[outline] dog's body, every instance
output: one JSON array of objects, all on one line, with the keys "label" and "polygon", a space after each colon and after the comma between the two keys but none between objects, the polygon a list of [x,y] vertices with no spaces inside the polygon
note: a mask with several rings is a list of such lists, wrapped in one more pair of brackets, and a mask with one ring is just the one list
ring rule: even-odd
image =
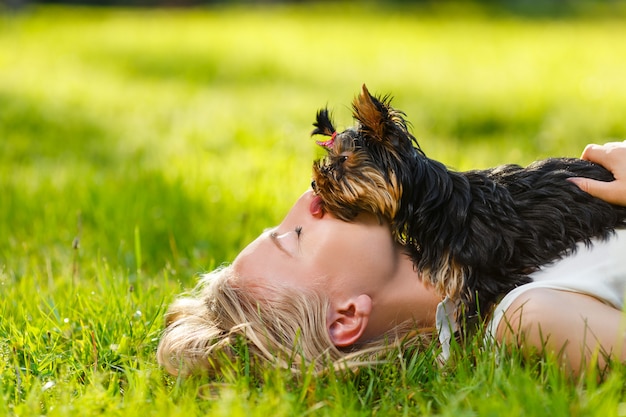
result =
[{"label": "dog's body", "polygon": [[592,238],[607,239],[615,228],[626,227],[626,208],[612,205],[585,193],[566,178],[573,177],[586,177],[604,181],[614,180],[612,174],[599,165],[573,158],[556,158],[539,161],[525,168],[515,165],[505,165],[491,169],[462,172],[450,171],[441,163],[426,157],[407,128],[403,113],[392,108],[388,97],[375,99],[363,85],[363,90],[353,103],[354,115],[358,126],[336,134],[326,110],[318,111],[315,133],[331,136],[330,140],[318,143],[329,150],[326,158],[314,164],[313,187],[323,200],[325,209],[342,219],[351,221],[361,212],[373,213],[390,223],[395,237],[405,245],[423,279],[431,281],[441,294],[460,301],[465,319],[473,317],[481,311],[486,314],[500,296],[520,285],[530,282],[529,273],[575,250],[579,242],[590,244]]}]

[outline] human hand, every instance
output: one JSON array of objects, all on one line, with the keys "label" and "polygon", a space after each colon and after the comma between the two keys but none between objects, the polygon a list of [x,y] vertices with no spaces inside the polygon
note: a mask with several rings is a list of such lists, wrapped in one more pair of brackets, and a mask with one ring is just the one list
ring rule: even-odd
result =
[{"label": "human hand", "polygon": [[603,145],[599,145],[593,144],[587,145],[582,154],[581,159],[587,160],[601,165],[611,171],[616,181],[608,182],[598,181],[586,178],[571,178],[571,180],[583,190],[610,203],[619,205],[626,206],[626,141],[621,142],[610,142]]}]

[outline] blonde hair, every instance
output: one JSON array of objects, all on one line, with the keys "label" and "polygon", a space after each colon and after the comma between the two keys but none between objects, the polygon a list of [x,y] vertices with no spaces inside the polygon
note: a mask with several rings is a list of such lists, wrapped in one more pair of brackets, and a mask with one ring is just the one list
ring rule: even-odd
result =
[{"label": "blonde hair", "polygon": [[[172,375],[187,375],[197,373],[218,374],[224,359],[234,360],[237,355],[237,342],[243,340],[247,347],[250,359],[256,363],[265,363],[299,372],[303,364],[317,372],[321,372],[330,365],[336,367],[353,367],[359,364],[369,363],[376,354],[398,345],[403,337],[410,333],[406,326],[400,326],[374,340],[352,346],[348,349],[339,349],[332,343],[326,326],[327,314],[330,304],[329,298],[313,290],[273,285],[261,282],[255,284],[254,289],[238,286],[237,277],[230,266],[226,266],[204,275],[191,293],[174,301],[165,316],[166,326],[157,351],[157,360]],[[416,342],[430,342],[432,331],[412,333]]]}]

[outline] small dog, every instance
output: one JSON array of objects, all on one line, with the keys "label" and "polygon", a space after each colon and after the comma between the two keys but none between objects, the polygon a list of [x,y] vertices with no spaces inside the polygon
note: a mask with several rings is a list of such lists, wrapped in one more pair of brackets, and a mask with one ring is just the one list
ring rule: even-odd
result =
[{"label": "small dog", "polygon": [[579,241],[590,245],[592,238],[607,239],[615,228],[626,227],[626,208],[612,205],[591,196],[566,179],[570,177],[586,177],[604,181],[613,181],[613,175],[601,166],[575,158],[552,158],[536,162],[525,168],[509,164],[490,169],[459,172],[450,171],[441,163],[427,157],[408,129],[404,113],[391,107],[391,97],[373,97],[364,85],[353,103],[353,115],[357,125],[337,134],[326,109],[319,110],[312,134],[329,136],[329,140],[316,142],[327,149],[327,157],[314,162],[312,188],[321,198],[326,210],[341,219],[351,222],[360,212],[369,212],[390,223],[395,238],[407,248],[417,270],[442,294],[460,302],[459,322],[487,314],[500,297],[520,285],[530,282],[529,273],[574,251]]}]

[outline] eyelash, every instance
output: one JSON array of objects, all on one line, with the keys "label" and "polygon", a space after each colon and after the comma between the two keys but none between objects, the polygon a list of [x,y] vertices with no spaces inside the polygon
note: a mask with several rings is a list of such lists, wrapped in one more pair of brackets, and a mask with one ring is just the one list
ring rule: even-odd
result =
[{"label": "eyelash", "polygon": [[302,230],[302,226],[297,226],[295,229],[295,231],[298,237],[300,237]]}]

